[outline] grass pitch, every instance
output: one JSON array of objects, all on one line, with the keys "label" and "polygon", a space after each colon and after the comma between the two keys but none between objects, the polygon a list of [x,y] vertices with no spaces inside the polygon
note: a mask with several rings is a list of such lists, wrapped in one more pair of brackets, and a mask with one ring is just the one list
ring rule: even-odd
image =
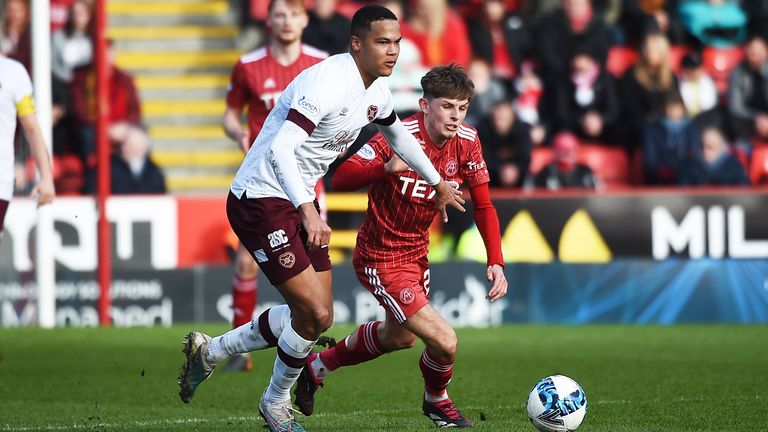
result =
[{"label": "grass pitch", "polygon": [[[580,431],[725,431],[768,430],[768,326],[588,326],[566,327],[508,326],[497,329],[459,329],[460,351],[449,393],[466,415],[477,422],[477,431],[534,431],[527,418],[524,404],[530,389],[539,378],[559,372],[578,380],[588,396],[588,413]],[[181,341],[186,331],[199,328],[214,335],[227,329],[223,325],[130,329],[0,329],[0,431],[74,430],[95,431],[228,431],[263,430],[256,406],[273,367],[274,350],[254,354],[256,369],[253,373],[216,374],[200,387],[192,404],[180,403],[176,381],[183,360]],[[420,412],[422,381],[418,367],[421,345],[409,351],[395,353],[366,364],[340,370],[326,380],[326,386],[318,391],[315,415],[300,420],[308,431],[427,431],[435,428]],[[342,338],[352,327],[333,328],[329,334]]]}]

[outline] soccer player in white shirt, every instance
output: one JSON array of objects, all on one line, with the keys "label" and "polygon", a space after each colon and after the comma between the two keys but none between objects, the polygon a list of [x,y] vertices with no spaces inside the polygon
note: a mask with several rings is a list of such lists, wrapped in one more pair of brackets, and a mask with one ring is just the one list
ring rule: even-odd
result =
[{"label": "soccer player in white shirt", "polygon": [[40,180],[32,191],[31,196],[37,196],[39,205],[43,205],[52,201],[55,196],[51,163],[35,113],[35,108],[30,77],[22,64],[16,61],[0,55],[0,235],[3,230],[5,214],[14,189],[14,140],[17,116],[30,148],[31,154],[35,161],[40,172]]},{"label": "soccer player in white shirt", "polygon": [[319,217],[313,186],[327,171],[330,164],[353,143],[361,128],[370,123],[377,124],[396,153],[414,169],[435,190],[434,204],[445,221],[447,205],[463,211],[461,194],[442,179],[415,139],[395,116],[391,94],[385,81],[379,78],[391,75],[399,53],[400,29],[395,15],[384,7],[374,5],[361,8],[352,19],[350,53],[333,56],[299,74],[284,91],[245,158],[233,181],[227,203],[227,212],[232,228],[288,304],[270,308],[253,321],[214,338],[199,332],[188,333],[185,342],[186,361],[180,380],[180,396],[185,403],[191,400],[198,385],[212,374],[214,366],[231,355],[276,346],[278,352],[269,386],[261,397],[259,409],[271,431],[304,431],[294,417],[289,392],[320,334],[331,326],[333,319],[330,263],[327,250],[331,235],[330,227]]}]

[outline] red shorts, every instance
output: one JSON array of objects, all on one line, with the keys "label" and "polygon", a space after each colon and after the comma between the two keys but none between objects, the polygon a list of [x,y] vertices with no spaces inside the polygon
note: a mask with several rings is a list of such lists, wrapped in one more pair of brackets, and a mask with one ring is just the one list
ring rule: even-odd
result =
[{"label": "red shorts", "polygon": [[0,200],[0,234],[2,234],[4,227],[4,220],[7,210],[9,203],[9,202],[4,200]]},{"label": "red shorts", "polygon": [[230,191],[227,201],[227,215],[232,229],[257,263],[266,276],[273,285],[278,285],[296,276],[303,271],[311,264],[316,272],[331,270],[328,248],[321,248],[312,252],[307,251],[306,242],[308,237],[301,220],[301,216],[290,201],[278,198],[267,198],[249,199],[244,196],[240,200]]},{"label": "red shorts", "polygon": [[411,316],[417,312],[429,302],[429,285],[430,279],[428,258],[424,256],[417,261],[389,269],[378,268],[374,265],[364,263],[356,257],[353,261],[357,277],[361,284],[371,292],[384,309],[400,323],[404,322]]}]

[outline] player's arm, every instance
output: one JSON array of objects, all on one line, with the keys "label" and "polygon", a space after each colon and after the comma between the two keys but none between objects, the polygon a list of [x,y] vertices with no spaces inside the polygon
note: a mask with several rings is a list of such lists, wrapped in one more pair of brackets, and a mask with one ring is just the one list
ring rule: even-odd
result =
[{"label": "player's arm", "polygon": [[40,178],[38,183],[31,192],[31,196],[38,195],[38,205],[43,205],[52,202],[55,197],[55,192],[50,158],[35,114],[34,102],[31,93],[21,99],[21,101],[16,106],[20,124],[30,148],[31,154],[36,163],[40,173]]},{"label": "player's arm", "polygon": [[384,138],[381,134],[377,134],[367,143],[362,146],[359,150],[340,165],[335,171],[331,180],[331,187],[337,191],[356,191],[386,177],[387,173],[386,164],[391,154]]},{"label": "player's arm", "polygon": [[304,227],[308,234],[307,244],[311,250],[329,245],[331,231],[327,224],[323,221],[315,208],[311,195],[307,190],[301,176],[295,154],[296,149],[303,145],[314,129],[315,124],[305,116],[294,109],[291,108],[285,121],[275,137],[268,153],[269,161],[279,183],[290,200],[300,213]]},{"label": "player's arm", "polygon": [[238,62],[233,69],[230,80],[230,83],[226,98],[226,109],[222,118],[222,126],[227,137],[237,143],[243,152],[247,152],[251,145],[248,131],[243,126],[241,122],[241,114],[249,96],[247,80],[244,80],[245,72],[242,62]]},{"label": "player's arm", "polygon": [[494,283],[485,297],[493,302],[504,296],[507,292],[508,284],[503,271],[504,263],[500,238],[500,226],[496,210],[490,198],[488,183],[484,182],[470,187],[470,194],[473,204],[475,221],[484,243],[487,255],[487,280]]},{"label": "player's arm", "polygon": [[443,180],[412,134],[402,124],[393,110],[386,118],[375,121],[379,129],[389,143],[393,151],[411,167],[429,184],[436,190],[435,205],[440,213],[444,222],[448,221],[446,207],[451,206],[460,211],[466,211],[462,205],[465,201],[460,197],[458,192]]}]

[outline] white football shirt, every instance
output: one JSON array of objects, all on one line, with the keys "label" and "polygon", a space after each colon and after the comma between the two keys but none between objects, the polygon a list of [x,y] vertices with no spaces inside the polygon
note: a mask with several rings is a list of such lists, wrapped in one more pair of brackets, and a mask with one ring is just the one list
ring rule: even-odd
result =
[{"label": "white football shirt", "polygon": [[392,96],[385,80],[379,77],[366,89],[353,57],[347,53],[333,56],[303,71],[287,87],[266,119],[263,127],[236,174],[230,190],[238,197],[258,198],[271,197],[290,199],[281,186],[269,161],[269,150],[275,137],[285,121],[290,110],[294,109],[311,121],[315,126],[305,143],[294,151],[302,182],[310,197],[315,198],[314,186],[326,173],[331,163],[354,142],[363,127],[375,120],[388,118],[393,112]]},{"label": "white football shirt", "polygon": [[17,110],[17,105],[32,94],[32,85],[30,77],[22,64],[16,61],[0,55],[0,199],[8,201],[12,198],[14,186],[14,138],[16,126]]}]

